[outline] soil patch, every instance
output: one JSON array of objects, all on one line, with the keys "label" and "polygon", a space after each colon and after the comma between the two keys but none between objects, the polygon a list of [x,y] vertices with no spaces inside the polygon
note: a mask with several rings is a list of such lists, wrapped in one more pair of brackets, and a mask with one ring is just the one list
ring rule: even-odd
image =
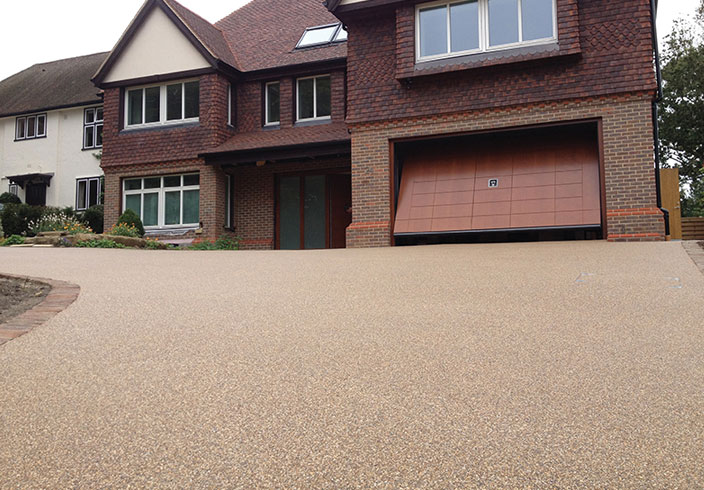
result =
[{"label": "soil patch", "polygon": [[45,284],[29,280],[11,278],[0,276],[0,324],[33,308],[40,303],[41,303],[50,291],[51,287]]}]

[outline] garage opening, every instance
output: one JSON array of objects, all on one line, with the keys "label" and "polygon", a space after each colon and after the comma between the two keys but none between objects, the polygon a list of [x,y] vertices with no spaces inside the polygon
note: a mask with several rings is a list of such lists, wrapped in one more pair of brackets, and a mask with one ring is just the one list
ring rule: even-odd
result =
[{"label": "garage opening", "polygon": [[602,239],[602,210],[597,123],[573,125],[401,142],[395,144],[395,214],[394,235],[397,245],[480,242]]}]

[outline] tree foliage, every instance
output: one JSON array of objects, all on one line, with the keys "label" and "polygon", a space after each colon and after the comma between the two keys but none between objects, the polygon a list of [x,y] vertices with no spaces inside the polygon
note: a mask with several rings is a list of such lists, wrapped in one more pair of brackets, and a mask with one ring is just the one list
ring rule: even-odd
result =
[{"label": "tree foliage", "polygon": [[667,35],[663,55],[663,97],[660,114],[660,142],[663,161],[679,167],[683,186],[683,215],[688,216],[704,215],[704,23],[704,0],[702,1],[692,21],[682,19],[676,22],[673,32]]}]

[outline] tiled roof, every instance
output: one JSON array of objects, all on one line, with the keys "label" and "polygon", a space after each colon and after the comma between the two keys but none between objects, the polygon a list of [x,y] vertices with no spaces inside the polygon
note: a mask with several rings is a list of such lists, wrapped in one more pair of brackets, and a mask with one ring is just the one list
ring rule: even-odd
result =
[{"label": "tiled roof", "polygon": [[239,68],[243,71],[253,71],[327,60],[347,58],[347,47],[345,43],[296,50],[295,48],[306,28],[338,23],[338,19],[330,13],[320,0],[253,0],[215,24],[222,31],[240,63]]},{"label": "tiled roof", "polygon": [[108,54],[107,52],[44,63],[37,64],[0,82],[0,117],[70,106],[85,105],[102,102],[98,89],[91,82],[91,78]]},{"label": "tiled roof", "polygon": [[235,55],[228,44],[222,31],[209,22],[183,6],[175,0],[163,0],[166,5],[170,8],[189,29],[201,43],[214,57],[226,63],[235,68],[239,68]]},{"label": "tiled roof", "polygon": [[347,126],[343,123],[331,123],[329,124],[319,124],[308,126],[250,132],[237,134],[218,147],[207,151],[206,154],[216,154],[265,149],[269,150],[297,146],[339,142],[348,142],[351,138]]}]

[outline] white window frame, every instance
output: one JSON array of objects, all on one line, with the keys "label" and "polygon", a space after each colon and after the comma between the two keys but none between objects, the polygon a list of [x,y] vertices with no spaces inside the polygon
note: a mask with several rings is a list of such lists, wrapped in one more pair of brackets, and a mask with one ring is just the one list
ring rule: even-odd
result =
[{"label": "white window frame", "polygon": [[[102,143],[98,145],[98,127],[103,127],[104,123],[104,113],[102,119],[98,119],[98,110],[102,110],[103,106],[96,106],[84,110],[84,117],[83,124],[84,122],[83,137],[83,150],[92,149],[98,149],[102,148]],[[93,146],[86,146],[86,131],[91,130],[93,134]],[[93,122],[88,122],[88,113],[90,112],[94,113]]]},{"label": "white window frame", "polygon": [[447,37],[447,49],[451,50],[451,36],[450,5],[464,3],[468,0],[441,0],[417,5],[415,11],[415,28],[416,62],[423,62],[469,55],[473,54],[498,51],[527,46],[531,46],[555,43],[558,37],[557,14],[557,0],[552,0],[553,32],[552,37],[528,41],[523,41],[523,31],[522,8],[523,0],[518,0],[518,42],[494,46],[490,46],[489,15],[489,0],[477,0],[479,21],[479,49],[451,52],[430,56],[421,56],[420,11],[441,6],[446,6]]},{"label": "white window frame", "polygon": [[[140,195],[140,220],[144,221],[144,194],[158,194],[158,224],[154,226],[144,226],[145,230],[160,230],[181,229],[185,228],[192,229],[197,229],[200,225],[200,215],[198,223],[184,223],[183,192],[198,190],[200,195],[200,184],[188,186],[184,185],[184,177],[201,174],[196,172],[175,175],[153,176],[124,178],[122,185],[122,205],[123,213],[127,208],[127,196],[134,195]],[[165,207],[166,194],[171,192],[180,192],[181,197],[180,220],[180,224],[172,225],[165,225],[166,212]],[[170,177],[180,177],[181,181],[181,185],[177,187],[164,187],[164,179]],[[144,189],[144,180],[160,178],[160,188]],[[141,180],[141,189],[135,190],[127,190],[127,181]],[[199,216],[200,214],[200,201],[199,203]]]},{"label": "white window frame", "polygon": [[14,184],[10,183],[9,185],[8,192],[18,197],[19,197],[19,186],[16,184]]},{"label": "white window frame", "polygon": [[228,126],[233,127],[234,127],[233,114],[232,108],[233,94],[233,86],[232,84],[228,84],[228,98],[227,102],[228,106]]},{"label": "white window frame", "polygon": [[[90,183],[93,181],[97,181],[97,192],[96,205],[102,204],[101,196],[102,192],[102,177],[87,177],[83,178],[76,178],[76,205],[75,209],[78,211],[83,211],[91,207],[90,202]],[[81,208],[80,203],[80,185],[81,181],[85,183],[85,200],[86,206]]]},{"label": "white window frame", "polygon": [[[124,130],[143,128],[179,125],[199,121],[199,116],[190,118],[185,118],[185,96],[186,98],[185,84],[193,82],[200,82],[200,79],[189,79],[185,80],[177,80],[164,83],[130,87],[125,89],[124,100]],[[181,119],[167,120],[167,86],[175,85],[182,84],[181,97]],[[144,122],[146,118],[146,90],[152,88],[160,88],[160,112],[159,121],[147,123]],[[129,93],[138,90],[142,90],[142,123],[136,124],[129,124]],[[199,114],[200,116],[200,95],[199,97]]]},{"label": "white window frame", "polygon": [[[331,99],[330,103],[331,111],[332,113],[332,78],[330,74],[319,75],[299,78],[296,81],[296,122],[322,121],[331,120],[331,115],[325,116],[317,116],[317,79],[322,78],[329,78],[331,85]],[[313,88],[313,118],[300,118],[300,81],[309,80],[314,79]]]},{"label": "white window frame", "polygon": [[[280,81],[273,81],[265,84],[265,101],[264,99],[265,107],[265,126],[268,127],[279,126],[281,122],[281,85]],[[275,121],[270,121],[269,108],[269,87],[273,85],[279,85],[279,120]]]},{"label": "white window frame", "polygon": [[[44,138],[47,136],[47,113],[39,113],[18,117],[16,118],[15,137],[15,141],[31,140],[35,139]],[[31,118],[34,121],[33,126],[34,132],[33,136],[28,136],[28,122]],[[19,131],[19,125],[20,121],[23,121],[24,133],[21,137]],[[39,119],[43,120],[43,133],[39,133]]]}]

